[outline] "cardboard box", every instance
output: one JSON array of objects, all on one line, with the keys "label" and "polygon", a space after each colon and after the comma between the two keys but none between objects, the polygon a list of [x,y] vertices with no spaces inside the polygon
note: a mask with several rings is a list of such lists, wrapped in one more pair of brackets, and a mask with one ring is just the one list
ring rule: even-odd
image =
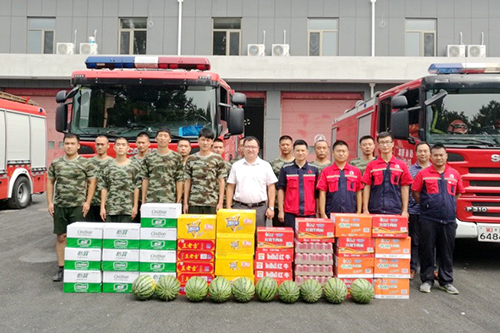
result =
[{"label": "cardboard box", "polygon": [[180,215],[177,221],[177,238],[182,239],[207,239],[212,240],[216,238],[216,215],[202,215],[184,214]]},{"label": "cardboard box", "polygon": [[300,242],[296,239],[294,249],[295,253],[333,253],[333,245],[332,243]]},{"label": "cardboard box", "polygon": [[318,218],[296,218],[295,229],[298,241],[303,242],[334,242],[335,232],[335,225],[332,220],[328,219]]},{"label": "cardboard box", "polygon": [[144,239],[140,240],[140,249],[145,250],[171,250],[175,251],[177,248],[177,241],[173,240],[148,239]]},{"label": "cardboard box", "polygon": [[228,255],[216,254],[215,271],[215,275],[234,276],[247,276],[253,274],[253,255]]},{"label": "cardboard box", "polygon": [[283,271],[263,270],[255,270],[255,277],[256,279],[260,279],[266,277],[271,277],[277,280],[292,280],[293,278],[293,271],[291,270],[287,271]]},{"label": "cardboard box", "polygon": [[410,259],[399,259],[379,258],[375,258],[374,265],[374,278],[397,278],[410,279]]},{"label": "cardboard box", "polygon": [[203,274],[197,273],[189,273],[185,272],[187,273],[181,273],[177,275],[177,277],[179,281],[181,286],[185,286],[185,285],[190,278],[194,276],[200,277],[204,279],[209,283],[215,278],[215,275],[212,273]]},{"label": "cardboard box", "polygon": [[296,253],[294,262],[295,264],[314,265],[333,265],[333,253],[323,254],[325,253]]},{"label": "cardboard box", "polygon": [[292,248],[277,249],[257,248],[255,255],[255,260],[270,261],[293,261],[294,257],[294,249]]},{"label": "cardboard box", "polygon": [[406,238],[408,235],[408,218],[400,215],[386,215],[376,214],[372,216],[372,237],[379,238]]},{"label": "cardboard box", "polygon": [[176,272],[139,272],[140,275],[148,275],[152,277],[157,283],[161,277],[164,276],[172,276],[176,277],[177,276]]},{"label": "cardboard box", "polygon": [[178,274],[187,273],[213,274],[214,272],[214,263],[212,262],[202,262],[200,261],[196,262],[192,261],[194,262],[177,262],[176,270]]},{"label": "cardboard box", "polygon": [[354,214],[348,214],[332,213],[331,216],[332,221],[335,223],[335,233],[336,237],[371,237],[372,222],[370,215]]},{"label": "cardboard box", "polygon": [[405,238],[375,238],[375,258],[392,258],[411,259],[411,237]]},{"label": "cardboard box", "polygon": [[374,258],[354,258],[340,257],[334,256],[334,276],[341,278],[347,277],[364,278],[373,278],[374,262]]},{"label": "cardboard box", "polygon": [[89,271],[69,270],[65,270],[64,273],[63,291],[66,293],[100,293],[102,289],[102,271]]},{"label": "cardboard box", "polygon": [[[350,293],[350,288],[352,283],[359,278],[353,277],[348,277],[346,278],[340,278],[346,285],[348,291],[347,298],[351,298]],[[374,283],[374,279],[372,278],[363,278],[365,279],[371,284],[373,285]]]},{"label": "cardboard box", "polygon": [[217,233],[232,233],[255,234],[255,218],[256,214],[255,210],[247,210],[225,209],[220,209],[217,213]]},{"label": "cardboard box", "polygon": [[139,271],[144,272],[154,272],[158,273],[175,272],[176,270],[176,251],[164,251],[144,250],[140,250],[139,257],[140,260],[139,265]]},{"label": "cardboard box", "polygon": [[110,249],[103,249],[102,260],[102,271],[139,271],[139,250]]},{"label": "cardboard box", "polygon": [[139,277],[140,272],[118,272],[105,271],[103,274],[102,292],[107,293],[132,293],[132,285],[136,278]]},{"label": "cardboard box", "polygon": [[254,266],[255,270],[261,270],[280,271],[291,271],[292,269],[292,263],[289,261],[267,261],[255,260],[254,262]]},{"label": "cardboard box", "polygon": [[410,290],[409,288],[410,284],[408,279],[393,279],[389,278],[383,279],[379,279],[375,278],[374,281],[374,297],[377,299],[409,299]]},{"label": "cardboard box", "polygon": [[337,242],[334,247],[335,252],[338,256],[342,256],[346,254],[357,254],[374,253],[374,238],[348,237],[337,237]]},{"label": "cardboard box", "polygon": [[102,248],[103,231],[104,223],[86,222],[74,222],[76,223],[69,224],[67,228],[67,247],[78,248]]},{"label": "cardboard box", "polygon": [[140,228],[140,250],[176,250],[177,234],[177,229],[173,228]]},{"label": "cardboard box", "polygon": [[112,249],[139,249],[140,229],[140,225],[136,223],[105,223],[103,230],[103,248]]},{"label": "cardboard box", "polygon": [[293,248],[294,244],[294,232],[292,228],[286,227],[257,227],[257,246],[260,248]]},{"label": "cardboard box", "polygon": [[182,213],[182,205],[179,203],[143,203],[141,206],[141,218],[156,218],[177,219]]},{"label": "cardboard box", "polygon": [[80,248],[69,248],[65,248],[64,257],[65,260],[64,265],[65,270],[101,270],[101,262],[102,250],[93,248],[84,249]]},{"label": "cardboard box", "polygon": [[295,276],[333,276],[333,266],[331,265],[311,265],[295,264]]},{"label": "cardboard box", "polygon": [[193,261],[214,262],[215,258],[215,253],[212,251],[189,251],[185,250],[187,251],[178,251],[177,254],[177,261]]},{"label": "cardboard box", "polygon": [[216,244],[215,240],[193,240],[179,239],[178,238],[177,243],[178,250],[185,250],[196,251],[200,250],[205,251],[215,251],[215,244]]},{"label": "cardboard box", "polygon": [[217,233],[217,239],[216,254],[226,254],[228,255],[233,254],[248,254],[253,255],[255,247],[255,234],[236,234]]}]

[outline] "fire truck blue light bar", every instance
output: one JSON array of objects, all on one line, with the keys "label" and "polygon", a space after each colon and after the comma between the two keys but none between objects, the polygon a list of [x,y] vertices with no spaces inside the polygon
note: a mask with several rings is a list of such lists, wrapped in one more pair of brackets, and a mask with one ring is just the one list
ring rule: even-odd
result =
[{"label": "fire truck blue light bar", "polygon": [[198,70],[201,71],[210,70],[210,63],[207,58],[195,57],[166,57],[144,56],[89,56],[85,62],[88,69],[168,69]]},{"label": "fire truck blue light bar", "polygon": [[432,64],[428,70],[429,74],[500,74],[500,64],[473,63],[451,63],[449,64]]}]

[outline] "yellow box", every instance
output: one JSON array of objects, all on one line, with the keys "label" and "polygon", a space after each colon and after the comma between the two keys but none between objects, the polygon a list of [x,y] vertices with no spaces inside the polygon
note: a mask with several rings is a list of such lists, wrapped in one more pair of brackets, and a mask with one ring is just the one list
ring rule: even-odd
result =
[{"label": "yellow box", "polygon": [[178,217],[177,223],[177,239],[193,239],[214,240],[216,235],[216,215],[203,215],[183,214]]},{"label": "yellow box", "polygon": [[229,281],[231,285],[235,282],[234,281],[240,278],[245,277],[249,279],[255,284],[255,279],[254,275],[249,275],[247,276],[217,276],[219,277],[223,277],[225,278]]},{"label": "yellow box", "polygon": [[238,234],[218,233],[216,240],[216,254],[228,254],[226,255],[235,254],[247,254],[254,255],[255,240],[255,236],[252,234]]},{"label": "yellow box", "polygon": [[253,254],[237,254],[228,255],[216,254],[215,269],[215,276],[246,276],[253,275]]},{"label": "yellow box", "polygon": [[255,210],[246,210],[224,209],[220,209],[217,213],[217,233],[222,233],[255,234],[256,223],[255,225],[256,214]]}]

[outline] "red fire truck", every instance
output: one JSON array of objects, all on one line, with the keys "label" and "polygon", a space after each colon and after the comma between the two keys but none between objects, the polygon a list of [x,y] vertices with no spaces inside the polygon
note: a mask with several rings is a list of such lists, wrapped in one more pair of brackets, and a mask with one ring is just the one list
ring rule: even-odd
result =
[{"label": "red fire truck", "polygon": [[46,127],[46,114],[44,110],[23,98],[0,92],[0,200],[6,200],[8,206],[15,209],[24,208],[29,205],[33,193],[45,193],[47,172],[46,163],[47,142]]},{"label": "red fire truck", "polygon": [[395,138],[395,156],[403,160],[408,164],[416,162],[415,144],[420,141],[425,141],[431,144],[442,143],[447,147],[449,163],[462,174],[466,193],[457,201],[457,237],[466,238],[476,238],[480,241],[500,242],[500,65],[478,64],[432,64],[429,69],[430,75],[376,94],[373,98],[360,102],[332,123],[332,142],[339,138],[349,143],[351,157],[359,156],[358,141],[361,136],[370,134],[375,137],[380,132],[390,130]]},{"label": "red fire truck", "polygon": [[[204,127],[212,128],[218,137],[225,138],[225,159],[228,160],[236,156],[236,138],[231,136],[241,134],[243,130],[244,110],[240,107],[247,102],[244,94],[234,92],[218,74],[210,72],[210,64],[207,58],[193,57],[115,56],[91,56],[86,59],[87,70],[73,72],[71,80],[73,88],[70,92],[62,91],[57,94],[56,101],[61,104],[57,107],[56,120],[56,129],[60,132],[71,132],[80,135],[80,155],[88,157],[95,155],[95,138],[99,135],[105,135],[111,138],[121,136],[128,138],[131,143],[130,154],[134,155],[137,151],[134,141],[139,132],[147,132],[151,138],[155,136],[157,129],[167,127],[172,133],[171,149],[176,150],[176,142],[181,138],[186,138],[192,141],[193,152],[199,148],[196,142],[199,130]],[[110,147],[109,154],[113,157],[114,151]],[[152,142],[151,149],[156,149],[156,144]]]}]

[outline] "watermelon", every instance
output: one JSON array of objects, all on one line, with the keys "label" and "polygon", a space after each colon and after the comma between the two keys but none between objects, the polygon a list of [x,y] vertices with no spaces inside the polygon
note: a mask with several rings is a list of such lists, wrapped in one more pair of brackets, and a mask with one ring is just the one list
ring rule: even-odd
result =
[{"label": "watermelon", "polygon": [[342,303],[346,299],[347,295],[347,288],[344,282],[337,278],[331,278],[324,284],[324,291],[325,297],[330,303],[337,304]]},{"label": "watermelon", "polygon": [[197,276],[193,276],[187,280],[185,287],[186,296],[190,301],[195,302],[199,302],[205,299],[207,295],[208,291],[208,285],[206,280],[201,277]]},{"label": "watermelon", "polygon": [[364,304],[368,304],[374,296],[374,287],[370,282],[365,279],[360,278],[353,281],[350,288],[350,293],[354,301],[358,303]]},{"label": "watermelon", "polygon": [[171,301],[175,299],[179,293],[180,288],[180,284],[176,277],[171,275],[166,275],[168,276],[163,276],[159,278],[156,288],[156,295],[161,299],[167,301]]},{"label": "watermelon", "polygon": [[281,301],[285,303],[293,303],[297,301],[299,299],[300,295],[300,289],[294,281],[286,280],[281,283],[278,289],[278,294]]},{"label": "watermelon", "polygon": [[300,293],[303,300],[308,303],[313,303],[318,302],[322,295],[322,289],[321,285],[317,280],[313,279],[308,279],[301,284],[300,289]]},{"label": "watermelon", "polygon": [[217,277],[211,281],[209,287],[208,291],[210,295],[211,300],[217,303],[221,303],[226,301],[230,298],[232,289],[230,282],[226,278],[222,277]]},{"label": "watermelon", "polygon": [[152,297],[155,292],[156,288],[156,282],[152,276],[148,275],[141,275],[135,279],[132,285],[132,291],[136,298],[140,300],[146,300]]},{"label": "watermelon", "polygon": [[271,277],[264,277],[257,282],[256,287],[256,293],[259,300],[265,302],[272,301],[275,297],[278,289],[278,285],[275,279]]},{"label": "watermelon", "polygon": [[232,292],[235,300],[239,302],[248,302],[254,297],[255,291],[255,287],[253,283],[249,278],[245,277],[240,277],[234,281],[232,288]]}]

